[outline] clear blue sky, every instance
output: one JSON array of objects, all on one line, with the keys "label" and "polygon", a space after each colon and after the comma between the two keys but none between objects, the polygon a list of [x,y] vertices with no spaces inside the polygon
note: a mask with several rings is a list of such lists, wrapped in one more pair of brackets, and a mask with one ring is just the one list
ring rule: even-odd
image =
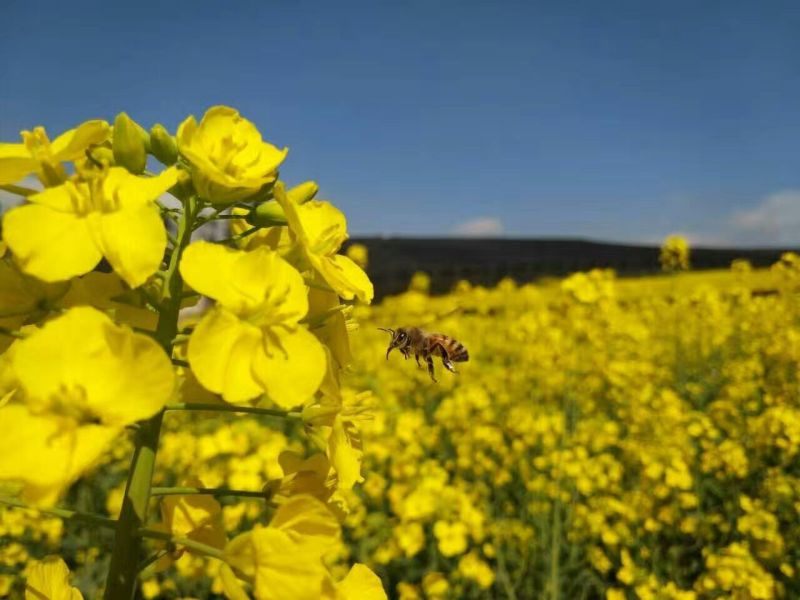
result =
[{"label": "clear blue sky", "polygon": [[677,231],[703,243],[800,244],[800,6],[795,2],[502,2],[479,1],[348,2],[230,1],[38,2],[4,1],[0,23],[0,140],[16,141],[19,130],[42,123],[54,134],[87,118],[111,118],[122,109],[147,126],[159,119],[172,129],[190,112],[200,116],[210,104],[229,103],[258,124],[268,140],[291,149],[283,174],[289,183],[317,179],[324,195],[346,211],[352,234],[500,233],[512,236],[579,236],[600,239],[650,241]]}]

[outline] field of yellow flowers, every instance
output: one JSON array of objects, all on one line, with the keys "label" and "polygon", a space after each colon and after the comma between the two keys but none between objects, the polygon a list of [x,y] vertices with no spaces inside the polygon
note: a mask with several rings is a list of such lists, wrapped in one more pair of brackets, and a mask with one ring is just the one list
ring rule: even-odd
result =
[{"label": "field of yellow flowers", "polygon": [[[157,125],[147,132],[122,113],[113,124],[92,120],[50,141],[42,128],[23,133],[23,144],[0,144],[0,186],[26,199],[4,216],[0,280],[0,597],[54,600],[152,598],[256,600],[510,599],[791,599],[800,597],[800,257],[789,253],[771,269],[757,270],[738,260],[726,272],[688,272],[688,245],[676,237],[664,244],[661,276],[621,279],[603,269],[523,286],[505,280],[490,290],[462,282],[448,295],[431,297],[425,274],[415,276],[407,292],[372,306],[364,247],[338,252],[347,235],[344,216],[309,183],[286,189],[276,172],[287,153],[263,141],[257,129],[230,107],[214,107],[199,121],[189,116],[173,136]],[[398,352],[386,358],[387,328],[417,326],[451,335],[468,347],[471,359],[452,375],[436,360],[438,383]],[[192,238],[192,231],[216,220],[229,221],[232,236],[216,244]],[[34,172],[45,190],[25,189],[18,181]],[[211,308],[197,309],[201,294],[215,301]],[[111,273],[93,270],[103,257]]]},{"label": "field of yellow flowers", "polygon": [[[344,517],[344,541],[328,558],[335,572],[354,559],[372,566],[393,598],[606,598],[610,599],[795,598],[800,594],[800,463],[800,407],[797,371],[800,358],[800,260],[790,255],[770,270],[754,270],[739,262],[728,272],[690,273],[618,281],[609,271],[594,271],[543,284],[519,286],[508,280],[491,290],[462,284],[448,296],[428,297],[425,276],[417,276],[408,292],[373,307],[359,307],[350,318],[360,326],[351,336],[352,360],[345,393],[355,415],[366,407],[373,418],[363,421],[363,482],[337,500]],[[155,485],[173,484],[191,473],[206,485],[255,490],[284,474],[279,458],[284,451],[305,452],[291,430],[303,425],[261,417],[234,420],[214,417],[173,419],[162,439]],[[1,559],[8,574],[32,556],[59,549],[73,565],[73,582],[91,595],[103,581],[106,533],[68,521],[10,509],[3,512]],[[398,353],[384,360],[388,336],[376,327],[416,324],[451,334],[468,345],[472,359],[454,376],[437,365],[438,384]],[[223,593],[218,561],[186,553],[167,569],[146,578],[142,591],[146,598],[204,598]],[[68,496],[80,509],[118,512],[129,447],[119,445],[97,479],[74,487]],[[220,500],[227,531],[245,530],[264,517],[264,500]]]}]

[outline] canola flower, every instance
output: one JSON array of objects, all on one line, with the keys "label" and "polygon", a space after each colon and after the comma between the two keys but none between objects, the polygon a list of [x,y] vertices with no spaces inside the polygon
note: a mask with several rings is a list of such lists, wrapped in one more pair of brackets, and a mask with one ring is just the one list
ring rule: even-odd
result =
[{"label": "canola flower", "polygon": [[[355,298],[369,303],[373,287],[362,270],[336,251],[347,236],[344,216],[328,202],[309,219],[295,193],[289,206],[277,171],[287,153],[264,141],[256,126],[230,107],[211,107],[199,122],[189,116],[174,137],[158,123],[148,132],[123,112],[110,124],[91,120],[49,142],[42,127],[22,134],[24,144],[0,144],[0,186],[25,200],[3,216],[0,288],[0,415],[7,429],[0,444],[0,537],[24,537],[53,554],[65,534],[60,518],[108,531],[104,548],[92,546],[70,556],[46,558],[19,542],[3,544],[0,559],[5,567],[27,566],[21,576],[0,572],[0,596],[16,593],[39,600],[74,600],[85,597],[71,582],[69,567],[106,557],[107,577],[85,594],[113,600],[156,596],[169,589],[153,580],[159,573],[187,569],[201,560],[215,593],[231,598],[311,598],[379,600],[386,597],[381,580],[363,563],[344,573],[346,557],[326,563],[324,555],[339,544],[340,521],[349,510],[344,495],[361,477],[359,421],[338,390],[339,373],[350,359],[346,318]],[[250,472],[246,456],[234,476],[221,478],[213,463],[217,448],[200,448],[207,466],[168,437],[188,414],[234,420],[243,412],[276,421],[258,434],[270,450],[256,462],[275,455],[271,468]],[[201,226],[234,216],[226,211],[234,203],[240,216],[255,224],[219,244],[191,240]],[[106,494],[108,516],[82,507],[75,490],[109,478],[118,485]],[[247,246],[246,237],[277,228],[287,247]],[[183,320],[180,312],[202,296],[214,303],[203,315]],[[187,462],[180,477],[164,481],[163,467],[178,455]],[[304,411],[309,410],[307,443],[320,442],[323,452],[305,458]],[[45,188],[37,192],[19,184],[35,173]],[[145,171],[148,154],[165,165],[158,173]],[[301,196],[316,193],[316,183],[297,187]],[[94,272],[103,258],[114,273]]]}]

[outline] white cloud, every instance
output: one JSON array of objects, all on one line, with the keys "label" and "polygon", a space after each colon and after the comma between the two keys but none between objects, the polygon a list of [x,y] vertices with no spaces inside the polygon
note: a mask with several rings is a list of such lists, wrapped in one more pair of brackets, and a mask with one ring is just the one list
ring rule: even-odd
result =
[{"label": "white cloud", "polygon": [[482,217],[464,222],[457,225],[452,229],[452,233],[459,236],[470,237],[490,237],[503,235],[505,229],[500,219],[493,217]]},{"label": "white cloud", "polygon": [[772,244],[800,243],[800,190],[790,189],[771,194],[754,207],[750,209],[736,212],[730,217],[730,224],[734,229],[745,237],[759,243]]}]

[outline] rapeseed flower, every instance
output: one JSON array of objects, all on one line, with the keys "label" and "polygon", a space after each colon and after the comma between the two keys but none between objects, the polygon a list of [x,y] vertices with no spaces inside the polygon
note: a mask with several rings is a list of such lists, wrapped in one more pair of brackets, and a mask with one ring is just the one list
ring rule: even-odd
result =
[{"label": "rapeseed flower", "polygon": [[320,385],[326,368],[325,352],[317,339],[299,323],[308,311],[307,292],[301,276],[291,265],[267,248],[261,247],[249,252],[236,250],[205,242],[195,242],[186,249],[179,267],[187,285],[217,301],[216,306],[206,313],[196,327],[189,341],[187,357],[198,380],[204,387],[223,396],[226,401],[234,403],[252,400],[264,394],[274,403],[287,408],[297,406],[307,401]]},{"label": "rapeseed flower", "polygon": [[287,154],[287,149],[281,150],[271,144],[264,142],[260,133],[254,124],[240,116],[237,110],[224,106],[215,106],[207,110],[199,124],[193,115],[182,122],[177,131],[177,143],[179,152],[192,166],[192,176],[195,188],[201,197],[215,204],[228,204],[254,195],[264,186],[276,180],[278,168]]},{"label": "rapeseed flower", "polygon": [[155,200],[178,182],[178,172],[173,167],[152,178],[138,177],[119,167],[113,167],[87,181],[69,181],[28,197],[28,203],[7,212],[3,219],[3,237],[22,271],[47,282],[63,281],[90,272],[105,257],[118,275],[132,287],[140,286],[159,268],[167,243],[167,234]]}]

